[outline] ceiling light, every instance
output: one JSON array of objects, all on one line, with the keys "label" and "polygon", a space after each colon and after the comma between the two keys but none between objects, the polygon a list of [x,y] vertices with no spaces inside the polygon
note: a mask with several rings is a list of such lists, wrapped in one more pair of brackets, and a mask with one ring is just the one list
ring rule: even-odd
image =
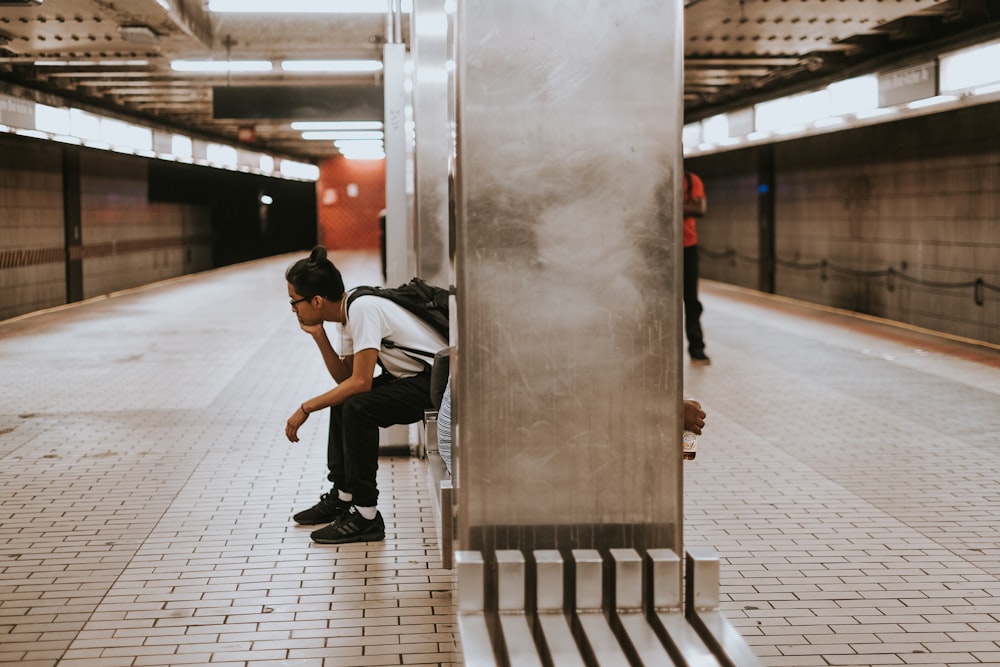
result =
[{"label": "ceiling light", "polygon": [[814,122],[814,126],[818,128],[823,128],[834,127],[846,124],[847,121],[842,117],[838,116],[834,116],[818,120]]},{"label": "ceiling light", "polygon": [[383,69],[382,62],[375,60],[289,60],[281,62],[281,69],[290,72],[315,72],[338,73],[362,73],[377,72]]},{"label": "ceiling light", "polygon": [[380,130],[384,127],[382,121],[295,121],[290,124],[292,129],[301,131],[310,130]]},{"label": "ceiling light", "polygon": [[[387,7],[385,0],[338,0],[334,3],[330,0],[285,0],[279,3],[272,0],[210,0],[208,7],[209,11],[223,13],[325,13],[348,14],[385,14]],[[412,13],[412,1],[404,0],[401,4],[401,12]]]},{"label": "ceiling light", "polygon": [[382,140],[366,139],[339,139],[334,141],[334,146],[339,149],[373,149],[384,150],[384,145]]},{"label": "ceiling light", "polygon": [[272,70],[272,65],[270,61],[251,60],[235,61],[203,60],[176,60],[171,62],[171,67],[174,71],[187,72],[206,72],[210,73],[229,72],[268,72]]},{"label": "ceiling light", "polygon": [[953,101],[959,98],[953,95],[937,95],[932,97],[926,98],[908,103],[906,107],[910,109],[919,109]]},{"label": "ceiling light", "polygon": [[43,60],[33,61],[35,66],[56,66],[87,67],[101,66],[111,67],[134,66],[148,66],[149,60],[137,59],[132,60],[112,59],[110,60],[74,60],[70,61],[62,60]]},{"label": "ceiling light", "polygon": [[995,65],[1000,55],[1000,41],[994,41],[940,56],[939,89],[943,92],[955,92],[979,86],[983,86],[1000,82],[1000,76]]},{"label": "ceiling light", "polygon": [[994,85],[985,86],[977,88],[972,91],[974,95],[984,95],[991,94],[996,92],[1000,92],[1000,84],[992,84]]},{"label": "ceiling light", "polygon": [[315,181],[319,179],[320,172],[318,166],[311,164],[282,159],[279,166],[279,171],[284,177],[299,180]]},{"label": "ceiling light", "polygon": [[382,140],[384,136],[383,132],[379,131],[307,131],[302,133],[303,140],[335,140],[339,139],[372,140]]},{"label": "ceiling light", "polygon": [[345,159],[352,160],[385,160],[385,152],[381,149],[341,149],[341,153]]}]

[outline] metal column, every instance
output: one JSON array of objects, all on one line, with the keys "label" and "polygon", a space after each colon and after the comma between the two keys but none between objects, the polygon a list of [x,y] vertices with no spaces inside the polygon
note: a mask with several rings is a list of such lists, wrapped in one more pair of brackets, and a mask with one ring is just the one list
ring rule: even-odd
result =
[{"label": "metal column", "polygon": [[407,154],[405,73],[406,45],[401,41],[399,22],[399,0],[389,0],[390,11],[387,15],[388,42],[383,47],[384,103],[384,132],[386,176],[386,222],[385,231],[387,284],[396,285],[407,281],[414,273],[415,268],[412,227],[409,220],[406,175]]},{"label": "metal column", "polygon": [[446,67],[449,23],[443,0],[415,0],[412,24],[415,77],[413,97],[416,144],[414,159],[417,274],[433,284],[448,285],[453,282],[449,260],[448,171],[454,145],[448,120],[448,71]]},{"label": "metal column", "polygon": [[680,225],[682,21],[680,0],[580,3],[575,0],[464,0],[458,7],[457,121],[458,125],[456,274],[458,289],[457,440],[459,540],[464,550],[548,549],[667,548],[682,553],[681,362],[681,256]]}]

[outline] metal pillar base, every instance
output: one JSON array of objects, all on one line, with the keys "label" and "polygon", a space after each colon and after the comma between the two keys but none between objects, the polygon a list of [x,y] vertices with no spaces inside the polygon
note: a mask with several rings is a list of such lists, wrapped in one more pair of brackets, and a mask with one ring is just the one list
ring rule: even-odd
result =
[{"label": "metal pillar base", "polygon": [[497,550],[488,561],[479,552],[461,551],[455,555],[458,569],[458,621],[466,665],[498,667],[505,666],[607,667],[669,665],[708,667],[758,667],[762,665],[739,634],[718,610],[718,558],[711,549],[692,549],[687,556],[687,605],[682,608],[680,560],[672,550],[652,549],[643,556],[633,549],[610,549],[606,557],[591,549],[572,550],[568,563],[557,550],[534,550],[528,559],[517,550]]}]

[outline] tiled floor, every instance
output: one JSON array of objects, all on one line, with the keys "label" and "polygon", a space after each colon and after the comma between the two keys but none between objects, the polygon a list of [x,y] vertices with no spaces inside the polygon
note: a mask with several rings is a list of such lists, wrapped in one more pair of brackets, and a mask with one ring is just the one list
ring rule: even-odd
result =
[{"label": "tiled floor", "polygon": [[[423,463],[409,458],[383,458],[379,477],[388,533],[385,543],[335,547],[314,545],[288,516],[315,501],[324,485],[325,421],[313,416],[295,446],[283,440],[283,422],[301,401],[328,383],[311,340],[300,332],[288,308],[282,272],[292,258],[283,257],[215,271],[0,325],[0,664],[77,666],[174,665],[302,666],[449,665],[461,659],[456,647],[451,572],[440,569]],[[714,546],[723,556],[723,607],[768,667],[828,665],[1000,665],[1000,389],[1000,354],[705,282],[705,327],[713,366],[686,369],[686,393],[701,400],[710,413],[697,460],[685,464],[686,544]],[[348,283],[378,282],[377,269],[369,257],[341,255]]]},{"label": "tiled floor", "polygon": [[704,323],[713,366],[687,370],[686,392],[700,398],[709,413],[709,428],[699,441],[699,458],[685,466],[686,545],[710,544],[723,555],[724,610],[767,666],[860,665],[1000,665],[1000,490],[1000,354],[878,324],[713,285],[706,296]]},{"label": "tiled floor", "polygon": [[[287,666],[450,665],[456,660],[452,572],[440,569],[424,467],[410,458],[382,458],[380,507],[388,527],[386,542],[335,547],[311,544],[308,528],[292,524],[289,514],[313,504],[329,485],[325,480],[326,419],[316,415],[301,429],[302,441],[293,445],[282,436],[286,417],[327,382],[315,345],[300,330],[289,308],[283,275],[289,256],[227,269],[0,325],[0,664],[80,666],[167,665]],[[345,257],[345,279],[355,282],[378,280],[364,272],[370,264]]]}]

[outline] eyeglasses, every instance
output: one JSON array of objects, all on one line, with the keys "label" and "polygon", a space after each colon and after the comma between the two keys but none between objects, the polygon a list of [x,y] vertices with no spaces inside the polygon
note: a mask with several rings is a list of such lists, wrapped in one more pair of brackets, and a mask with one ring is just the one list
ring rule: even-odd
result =
[{"label": "eyeglasses", "polygon": [[302,302],[308,301],[311,299],[307,298],[301,298],[299,299],[292,300],[290,301],[290,305],[294,310],[297,305],[298,304]]}]

